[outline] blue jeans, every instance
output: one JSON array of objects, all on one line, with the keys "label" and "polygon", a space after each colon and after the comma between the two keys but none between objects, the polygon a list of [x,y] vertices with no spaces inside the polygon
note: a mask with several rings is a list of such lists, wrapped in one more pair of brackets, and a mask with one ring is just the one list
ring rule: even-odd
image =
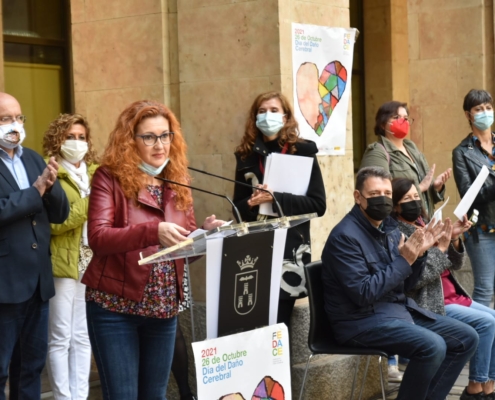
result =
[{"label": "blue jeans", "polygon": [[25,302],[14,304],[0,304],[0,400],[6,400],[4,392],[7,380],[9,379],[10,400],[31,400],[40,399],[41,393],[41,373],[45,364],[47,351],[48,329],[48,301],[42,301],[38,288],[31,298]]},{"label": "blue jeans", "polygon": [[397,400],[414,399],[445,400],[465,364],[471,357],[475,351],[478,343],[478,335],[474,329],[463,323],[450,318],[438,315],[436,320],[431,320],[415,312],[411,312],[415,324],[403,320],[391,319],[378,324],[371,329],[355,337],[345,344],[352,346],[364,348],[368,347],[381,349],[389,354],[397,354],[410,359],[408,366],[404,374],[397,398]]},{"label": "blue jeans", "polygon": [[495,380],[495,347],[494,343],[495,335],[495,310],[475,302],[469,307],[456,304],[445,305],[446,315],[463,322],[473,327],[477,332],[479,336],[479,343],[476,351],[470,361],[469,376],[469,380],[476,382],[483,383],[489,380]]},{"label": "blue jeans", "polygon": [[471,234],[465,242],[467,252],[471,261],[474,280],[473,300],[485,306],[489,307],[494,292],[495,278],[495,234],[483,233],[479,233],[479,243],[475,243]]},{"label": "blue jeans", "polygon": [[97,365],[102,388],[104,400],[166,400],[166,392],[174,350],[177,318],[162,319],[123,314],[105,310],[92,301],[86,303],[89,336]]}]

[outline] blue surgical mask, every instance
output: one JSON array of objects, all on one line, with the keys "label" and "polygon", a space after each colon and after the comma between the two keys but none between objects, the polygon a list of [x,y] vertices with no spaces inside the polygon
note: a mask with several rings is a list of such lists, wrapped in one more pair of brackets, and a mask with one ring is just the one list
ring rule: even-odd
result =
[{"label": "blue surgical mask", "polygon": [[160,174],[169,162],[169,158],[167,158],[164,163],[160,166],[158,167],[154,167],[148,164],[143,161],[140,162],[142,163],[138,166],[141,171],[142,171],[148,175],[152,176],[156,176]]},{"label": "blue surgical mask", "polygon": [[473,115],[474,120],[473,123],[478,129],[483,131],[489,128],[493,124],[494,120],[494,115],[493,110],[486,110],[483,112],[477,113]]},{"label": "blue surgical mask", "polygon": [[256,125],[265,136],[270,137],[274,136],[281,130],[285,123],[283,119],[284,115],[279,113],[265,112],[267,113],[258,114],[256,118]]}]

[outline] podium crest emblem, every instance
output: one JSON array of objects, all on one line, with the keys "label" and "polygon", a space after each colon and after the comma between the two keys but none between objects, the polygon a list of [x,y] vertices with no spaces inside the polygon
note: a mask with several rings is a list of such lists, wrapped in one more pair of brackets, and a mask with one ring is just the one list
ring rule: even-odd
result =
[{"label": "podium crest emblem", "polygon": [[238,266],[242,272],[235,274],[234,308],[239,315],[245,315],[250,313],[255,307],[257,295],[258,277],[258,271],[254,267],[259,257],[253,258],[249,255],[247,255],[244,260],[237,261]]}]

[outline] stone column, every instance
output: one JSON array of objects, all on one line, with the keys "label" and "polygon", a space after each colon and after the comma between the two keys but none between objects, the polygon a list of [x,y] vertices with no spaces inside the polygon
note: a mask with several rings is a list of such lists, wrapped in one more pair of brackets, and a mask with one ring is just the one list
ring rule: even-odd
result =
[{"label": "stone column", "polygon": [[373,131],[376,113],[381,104],[388,101],[395,100],[409,102],[409,70],[407,0],[368,0],[363,2],[364,20],[364,30],[363,34],[365,62],[365,86],[366,108],[367,143],[376,142],[376,136]]},{"label": "stone column", "polygon": [[[452,151],[469,132],[470,128],[462,110],[463,98],[471,88],[490,90],[493,94],[494,47],[493,2],[484,0],[454,1],[445,2],[440,0],[422,1],[408,0],[410,64],[410,78],[409,82],[411,106],[411,113],[415,120],[412,131],[412,138],[424,153],[430,166],[436,163],[436,174],[440,173],[452,165]],[[449,204],[445,208],[444,217],[453,217],[452,213],[460,199],[453,177],[447,184],[446,197],[450,196]]]},{"label": "stone column", "polygon": [[[233,2],[222,0],[183,0],[178,4],[180,98],[182,123],[189,147],[191,165],[233,178],[235,165],[233,153],[243,134],[249,107],[257,94],[271,90],[279,90],[292,100],[291,22],[331,26],[349,27],[349,6],[346,0],[304,2],[292,0],[261,0],[245,2]],[[312,242],[313,260],[319,259],[324,244],[331,229],[352,206],[353,177],[351,119],[348,117],[346,156],[319,157],[327,191],[328,207],[326,215],[312,223]],[[231,218],[230,206],[220,199],[212,199],[207,195],[195,194],[195,209],[199,220],[212,213],[216,213],[225,218]],[[221,192],[232,194],[233,186],[214,179],[197,176],[197,180]],[[204,269],[200,263],[192,268],[198,278],[194,279],[202,284],[193,287],[197,298],[204,297]]]},{"label": "stone column", "polygon": [[97,148],[102,150],[120,112],[131,102],[141,99],[154,99],[168,104],[175,112],[179,112],[177,59],[176,0],[126,0],[121,1],[71,0],[73,72],[76,111],[86,115],[91,125]]}]

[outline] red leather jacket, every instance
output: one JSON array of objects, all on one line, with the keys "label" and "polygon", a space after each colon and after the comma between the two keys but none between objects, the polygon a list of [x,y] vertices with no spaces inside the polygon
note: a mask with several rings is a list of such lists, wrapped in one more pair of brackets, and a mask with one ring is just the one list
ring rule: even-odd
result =
[{"label": "red leather jacket", "polygon": [[[196,230],[196,223],[193,209],[187,212],[177,210],[174,201],[175,193],[170,188],[166,187],[163,194],[163,209],[159,208],[147,190],[143,188],[138,195],[138,206],[133,200],[126,198],[117,179],[110,174],[105,168],[99,167],[93,177],[89,204],[88,219],[88,234],[89,244],[94,253],[93,257],[84,275],[82,282],[89,287],[136,301],[141,301],[145,286],[148,282],[152,265],[139,265],[140,253],[145,250],[158,251],[159,247],[158,230],[158,223],[165,221],[175,223],[191,231]],[[179,297],[183,299],[183,284],[184,264],[183,260],[175,260]]]}]

